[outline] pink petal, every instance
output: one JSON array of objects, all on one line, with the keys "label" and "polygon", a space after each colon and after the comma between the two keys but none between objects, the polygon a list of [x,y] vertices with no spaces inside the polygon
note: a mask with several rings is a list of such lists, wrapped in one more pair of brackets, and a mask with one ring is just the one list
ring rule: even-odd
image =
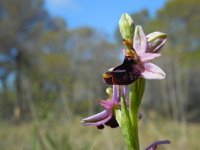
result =
[{"label": "pink petal", "polygon": [[114,105],[114,101],[108,100],[101,100],[100,99],[99,104],[105,108],[106,109],[111,109]]},{"label": "pink petal", "polygon": [[160,56],[162,54],[154,53],[144,53],[140,55],[140,61],[142,62],[146,62],[151,60],[155,58]]},{"label": "pink petal", "polygon": [[133,48],[136,50],[137,54],[145,53],[147,48],[147,40],[144,32],[141,26],[136,26],[135,28],[135,32],[133,42]]},{"label": "pink petal", "polygon": [[111,110],[105,110],[99,113],[94,115],[87,118],[84,118],[81,122],[83,125],[88,126],[95,126],[100,125],[105,123],[111,119],[113,115],[111,112]]},{"label": "pink petal", "polygon": [[143,64],[144,70],[141,74],[142,77],[146,79],[164,79],[166,76],[165,72],[159,67],[157,65],[150,63],[145,63]]}]

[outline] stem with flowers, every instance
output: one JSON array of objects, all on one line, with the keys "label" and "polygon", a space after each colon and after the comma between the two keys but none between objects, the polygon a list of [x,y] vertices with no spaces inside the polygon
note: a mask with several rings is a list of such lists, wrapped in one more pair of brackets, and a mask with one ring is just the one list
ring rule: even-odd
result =
[{"label": "stem with flowers", "polygon": [[[99,129],[103,129],[105,125],[113,128],[120,127],[122,132],[123,137],[127,146],[128,150],[140,150],[139,138],[138,133],[138,120],[142,118],[139,110],[143,94],[144,94],[146,79],[164,79],[166,75],[164,71],[161,68],[154,64],[149,62],[151,60],[155,58],[160,56],[159,51],[166,41],[167,35],[161,32],[154,32],[147,35],[146,36],[141,26],[134,26],[134,23],[131,17],[127,14],[123,14],[119,22],[119,26],[121,35],[123,39],[123,42],[126,47],[123,51],[124,56],[124,60],[122,64],[118,66],[114,67],[110,69],[105,73],[103,75],[104,82],[109,85],[113,85],[113,88],[111,90],[110,88],[106,90],[109,96],[107,100],[102,100],[98,103],[105,109],[103,111],[92,116],[83,119],[81,123],[86,126],[95,126]],[[153,143],[145,149],[148,150],[156,150],[157,146],[161,144],[168,144],[171,142],[167,140],[162,140]],[[129,97],[126,96],[126,87],[130,84]]]}]

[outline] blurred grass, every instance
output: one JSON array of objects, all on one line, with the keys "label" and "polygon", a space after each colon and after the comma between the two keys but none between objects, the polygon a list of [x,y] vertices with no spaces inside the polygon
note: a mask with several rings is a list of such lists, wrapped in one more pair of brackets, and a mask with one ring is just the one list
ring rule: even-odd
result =
[{"label": "blurred grass", "polygon": [[[125,150],[126,148],[123,142],[119,128],[115,129],[106,128],[103,130],[99,130],[94,127],[85,127],[80,125],[81,118],[78,117],[70,121],[64,122],[51,121],[41,122],[35,126],[35,123],[22,124],[17,126],[9,125],[5,123],[0,123],[0,149],[5,150],[44,150],[48,149],[49,150],[53,149],[60,150],[121,150]],[[200,149],[199,139],[200,135],[200,128],[199,124],[182,124],[170,121],[156,120],[148,120],[144,119],[139,122],[139,131],[141,146],[141,150],[142,150],[149,144],[156,140],[168,139],[172,142],[170,145],[160,146],[159,149],[162,150],[181,150],[185,149],[196,150]]]}]

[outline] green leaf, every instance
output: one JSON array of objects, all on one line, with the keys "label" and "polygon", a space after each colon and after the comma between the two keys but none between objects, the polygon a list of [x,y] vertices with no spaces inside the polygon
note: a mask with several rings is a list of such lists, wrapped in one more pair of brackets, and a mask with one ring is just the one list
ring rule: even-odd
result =
[{"label": "green leaf", "polygon": [[127,145],[129,150],[134,150],[135,141],[133,132],[133,128],[130,118],[128,110],[126,104],[124,96],[121,96],[121,128],[124,139]]}]

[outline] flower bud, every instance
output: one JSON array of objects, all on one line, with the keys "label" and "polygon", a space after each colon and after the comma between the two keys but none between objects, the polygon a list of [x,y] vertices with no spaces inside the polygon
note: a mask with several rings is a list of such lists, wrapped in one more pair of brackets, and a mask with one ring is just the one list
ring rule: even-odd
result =
[{"label": "flower bud", "polygon": [[119,22],[119,27],[121,35],[124,40],[130,41],[132,42],[134,34],[134,29],[135,29],[133,20],[132,19],[127,13],[123,14],[122,15]]},{"label": "flower bud", "polygon": [[110,98],[112,95],[113,91],[111,87],[108,87],[106,90],[106,92],[109,96]]},{"label": "flower bud", "polygon": [[146,37],[148,41],[148,51],[150,52],[157,53],[164,44],[165,43],[167,39],[167,35],[165,33],[159,32],[154,32],[149,34],[146,36]]}]

